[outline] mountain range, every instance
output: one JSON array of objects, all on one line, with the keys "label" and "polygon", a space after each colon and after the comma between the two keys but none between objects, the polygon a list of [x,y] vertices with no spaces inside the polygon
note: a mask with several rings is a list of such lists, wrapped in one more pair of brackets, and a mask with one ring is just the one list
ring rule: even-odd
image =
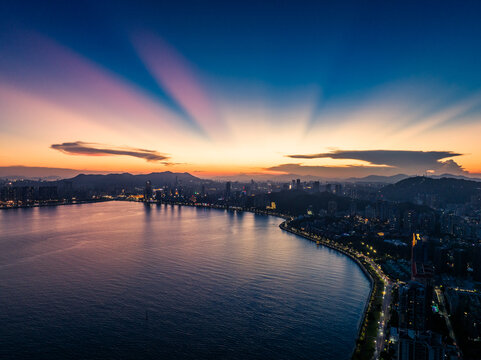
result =
[{"label": "mountain range", "polygon": [[147,180],[151,181],[153,187],[154,186],[181,184],[189,184],[202,182],[202,180],[188,173],[174,173],[169,171],[146,174],[134,175],[129,173],[113,174],[100,175],[98,174],[80,174],[72,178],[59,181],[59,183],[71,183],[74,188],[93,188],[97,189],[109,187],[124,187],[128,188],[137,187],[144,187]]},{"label": "mountain range", "polygon": [[[85,180],[102,183],[101,177],[87,178],[81,177],[87,175],[107,176],[106,180],[134,183],[145,182],[143,177],[152,177],[161,181],[165,181],[164,178],[169,180],[169,174],[175,174],[189,181],[185,176],[190,175],[190,180],[200,181],[201,179],[188,173],[156,172],[149,174],[132,174],[128,173],[114,174],[104,171],[79,170],[73,169],[59,168],[18,166],[6,166],[0,168],[0,179],[18,180],[18,179],[51,181],[65,179],[69,179],[75,182],[81,183]],[[339,178],[325,178],[317,176],[290,174],[239,173],[239,174],[209,178],[209,180],[222,181],[233,181],[248,182],[252,179],[257,181],[289,182],[293,179],[300,179],[303,181],[314,181],[318,180],[326,182],[349,182],[380,183],[393,184],[412,176],[413,175],[400,174],[389,176],[375,175],[371,175],[363,177]],[[441,175],[430,175],[429,178],[452,178],[468,180],[481,181],[481,174],[473,174],[469,177],[464,175],[443,174]],[[77,179],[75,178],[80,175],[83,175]],[[138,181],[132,179],[143,179]],[[138,178],[129,178],[133,176]]]}]

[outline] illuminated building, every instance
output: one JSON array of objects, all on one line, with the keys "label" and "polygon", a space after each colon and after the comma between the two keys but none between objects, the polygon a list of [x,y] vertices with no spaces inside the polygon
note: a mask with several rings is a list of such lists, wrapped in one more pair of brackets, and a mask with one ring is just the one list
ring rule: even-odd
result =
[{"label": "illuminated building", "polygon": [[406,285],[399,288],[399,322],[400,328],[403,328],[415,330],[426,330],[426,310],[428,305],[427,302],[426,289],[424,285],[418,282],[412,281]]},{"label": "illuminated building", "polygon": [[426,285],[430,285],[432,281],[433,273],[433,268],[428,262],[428,246],[425,240],[421,240],[420,234],[414,233],[413,234],[411,252],[411,276],[412,280],[421,282]]}]

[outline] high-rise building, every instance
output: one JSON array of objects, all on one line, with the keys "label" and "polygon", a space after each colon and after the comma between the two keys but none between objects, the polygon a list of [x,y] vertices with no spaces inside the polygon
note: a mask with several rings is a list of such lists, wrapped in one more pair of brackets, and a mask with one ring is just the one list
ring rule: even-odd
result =
[{"label": "high-rise building", "polygon": [[337,195],[341,195],[342,193],[342,185],[340,184],[335,184],[334,189],[334,193]]},{"label": "high-rise building", "polygon": [[426,289],[424,285],[418,282],[411,281],[406,285],[399,287],[399,327],[402,328],[422,331],[426,329],[427,315],[427,309],[428,305],[427,302]]},{"label": "high-rise building", "polygon": [[420,282],[427,286],[432,286],[432,279],[434,274],[434,270],[431,262],[428,262],[428,245],[426,239],[421,239],[420,234],[414,233],[413,234],[411,250],[411,279]]},{"label": "high-rise building", "polygon": [[231,194],[231,182],[229,181],[226,182],[225,193],[225,199],[228,200],[230,198]]},{"label": "high-rise building", "polygon": [[251,181],[251,188],[252,192],[255,192],[257,189],[257,184],[252,178]]},{"label": "high-rise building", "polygon": [[56,200],[58,199],[58,195],[57,186],[53,186],[47,185],[49,186],[39,186],[38,194],[39,200],[47,201],[50,200]]},{"label": "high-rise building", "polygon": [[407,233],[411,233],[414,231],[415,227],[415,212],[412,210],[408,210],[404,212],[403,221],[403,228],[406,234]]},{"label": "high-rise building", "polygon": [[410,330],[402,330],[399,335],[396,358],[399,360],[441,360],[445,358],[445,352],[442,340],[441,335],[429,331],[420,333]]},{"label": "high-rise building", "polygon": [[[34,194],[35,192],[33,187],[29,186],[15,186],[14,188],[13,186],[14,200],[16,201],[23,204],[33,201],[35,196]],[[53,197],[51,198],[53,199],[57,199],[57,196]]]},{"label": "high-rise building", "polygon": [[153,194],[151,181],[147,179],[144,191],[144,201],[150,200],[151,199]]},{"label": "high-rise building", "polygon": [[296,182],[296,190],[302,190],[302,185],[300,179],[297,179]]}]

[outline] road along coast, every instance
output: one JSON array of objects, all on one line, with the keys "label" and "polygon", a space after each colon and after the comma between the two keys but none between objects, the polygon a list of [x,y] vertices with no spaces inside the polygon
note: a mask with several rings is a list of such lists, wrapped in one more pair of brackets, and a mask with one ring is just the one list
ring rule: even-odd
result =
[{"label": "road along coast", "polygon": [[357,337],[356,346],[353,350],[352,357],[353,360],[369,360],[374,358],[378,358],[380,351],[379,352],[378,342],[384,339],[378,340],[378,333],[379,325],[382,320],[382,310],[385,291],[385,282],[389,281],[377,264],[362,254],[346,247],[341,246],[335,242],[323,237],[312,234],[294,227],[290,225],[290,220],[286,220],[279,225],[281,229],[300,236],[317,243],[335,250],[349,257],[356,262],[369,280],[371,284],[371,290],[369,295],[369,299],[365,306],[363,318],[360,324]]}]

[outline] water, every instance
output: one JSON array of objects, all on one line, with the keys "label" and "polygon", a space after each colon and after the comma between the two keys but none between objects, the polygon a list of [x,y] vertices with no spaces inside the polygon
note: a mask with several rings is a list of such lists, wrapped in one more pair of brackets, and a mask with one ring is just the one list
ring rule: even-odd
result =
[{"label": "water", "polygon": [[226,211],[164,205],[147,207],[139,203],[109,202],[105,203],[0,211],[0,359],[71,359],[348,359],[354,346],[358,326],[369,291],[369,282],[354,262],[342,255],[279,229],[280,219],[248,213],[234,213]]}]

